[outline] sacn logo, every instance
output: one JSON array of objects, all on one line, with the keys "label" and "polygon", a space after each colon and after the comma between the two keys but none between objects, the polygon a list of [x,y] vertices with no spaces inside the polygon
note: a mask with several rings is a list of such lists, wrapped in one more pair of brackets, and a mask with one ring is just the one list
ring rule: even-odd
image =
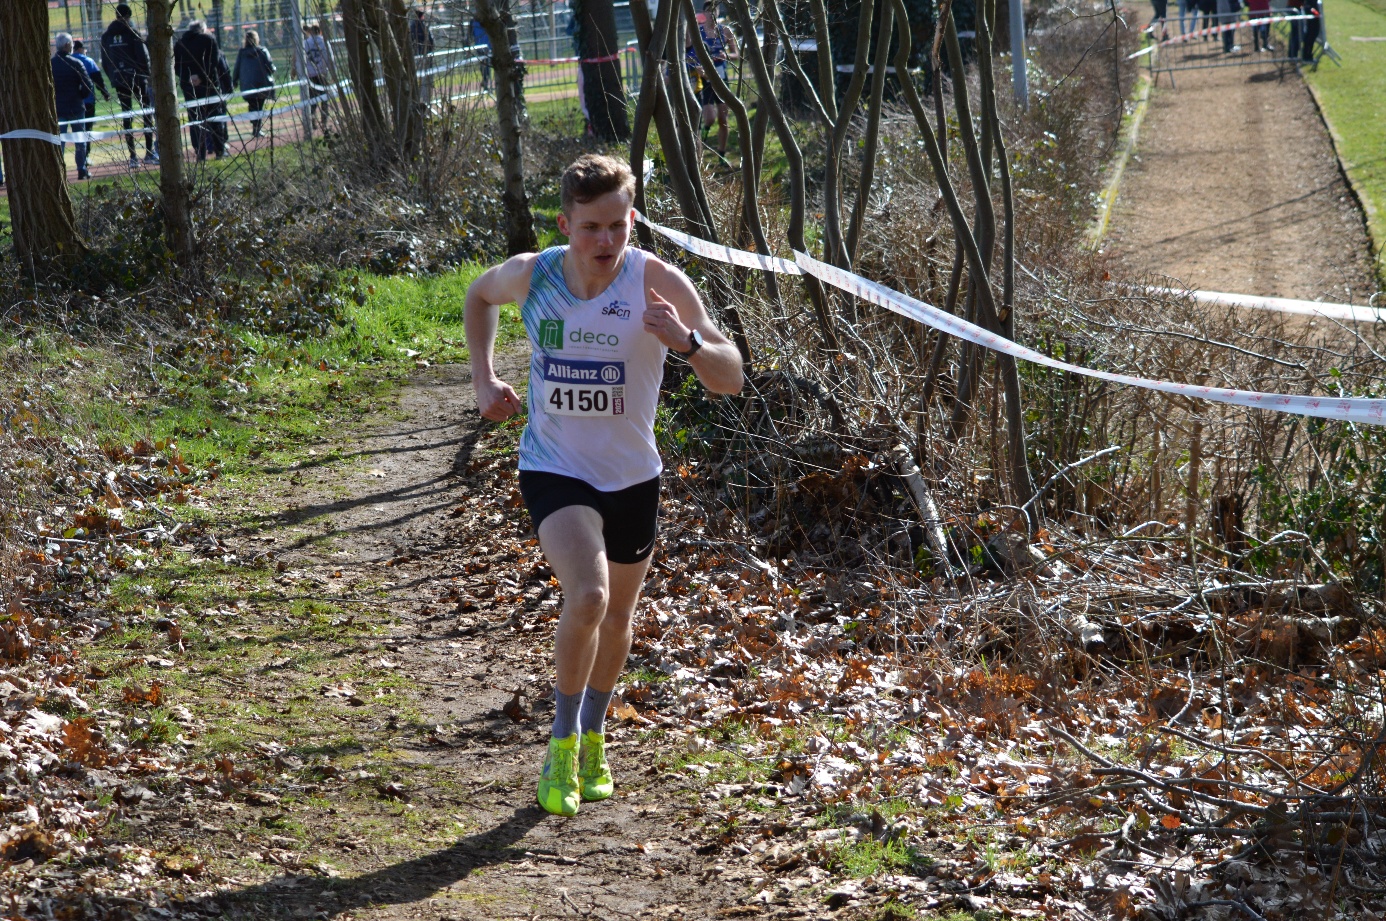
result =
[{"label": "sacn logo", "polygon": [[560,319],[542,319],[540,323],[539,333],[540,347],[547,350],[559,350],[563,349],[564,331],[564,321]]}]

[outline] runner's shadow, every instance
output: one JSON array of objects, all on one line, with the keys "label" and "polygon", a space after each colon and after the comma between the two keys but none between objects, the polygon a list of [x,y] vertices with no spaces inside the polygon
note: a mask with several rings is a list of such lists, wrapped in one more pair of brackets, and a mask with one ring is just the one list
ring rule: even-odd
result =
[{"label": "runner's shadow", "polygon": [[[382,530],[388,530],[408,521],[449,506],[453,503],[457,486],[455,478],[465,475],[480,438],[493,425],[476,415],[464,423],[465,429],[455,438],[440,442],[436,446],[456,444],[458,448],[449,469],[426,479],[356,497],[299,506],[284,512],[268,512],[251,516],[246,529],[251,533],[270,527],[299,526],[326,516],[339,515],[363,506],[380,506],[382,510],[391,505],[425,499],[442,499],[432,504],[401,516],[380,518],[345,529],[341,533]],[[296,549],[310,541],[304,538],[288,549]],[[408,450],[424,450],[432,445],[411,446]]]},{"label": "runner's shadow", "polygon": [[[365,449],[337,454],[329,453],[310,461],[300,461],[293,465],[267,465],[259,469],[263,473],[273,475],[298,471],[309,471],[322,467],[347,461],[382,455],[404,454],[451,446],[460,443],[461,438],[451,438],[446,440],[423,443],[408,444],[376,449]],[[438,425],[419,428],[399,433],[391,433],[395,438],[451,431],[456,427],[456,422],[449,421]]]},{"label": "runner's shadow", "polygon": [[420,904],[481,868],[525,860],[527,850],[517,844],[548,816],[537,804],[518,808],[497,826],[466,838],[445,849],[428,854],[349,879],[286,875],[241,890],[219,893],[200,902],[185,903],[182,908],[229,919],[334,918],[372,906]]}]

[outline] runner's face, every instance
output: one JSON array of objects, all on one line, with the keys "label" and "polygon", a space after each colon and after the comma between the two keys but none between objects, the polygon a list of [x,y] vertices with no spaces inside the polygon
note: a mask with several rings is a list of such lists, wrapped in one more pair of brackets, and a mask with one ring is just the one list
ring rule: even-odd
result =
[{"label": "runner's face", "polygon": [[613,272],[629,240],[632,216],[632,201],[627,193],[613,191],[587,203],[573,203],[570,214],[560,213],[558,217],[559,230],[569,238],[570,250],[584,270],[600,276]]}]

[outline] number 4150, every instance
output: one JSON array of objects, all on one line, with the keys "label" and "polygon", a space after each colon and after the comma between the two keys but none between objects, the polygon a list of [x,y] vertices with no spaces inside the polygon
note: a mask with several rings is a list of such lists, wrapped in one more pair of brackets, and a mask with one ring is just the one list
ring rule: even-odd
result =
[{"label": "number 4150", "polygon": [[567,388],[553,388],[548,401],[558,412],[605,412],[609,409],[608,394],[605,390],[594,390]]}]

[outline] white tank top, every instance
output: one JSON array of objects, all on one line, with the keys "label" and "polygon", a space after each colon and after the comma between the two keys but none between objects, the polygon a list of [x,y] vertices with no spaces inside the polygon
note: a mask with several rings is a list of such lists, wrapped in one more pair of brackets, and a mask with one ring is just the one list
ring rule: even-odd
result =
[{"label": "white tank top", "polygon": [[663,468],[652,432],[667,348],[643,328],[642,315],[646,305],[644,277],[647,253],[628,246],[616,279],[597,297],[581,301],[567,289],[562,266],[567,247],[554,247],[541,252],[536,259],[528,295],[520,311],[532,348],[527,424],[519,445],[519,469],[555,473],[580,479],[601,491],[617,491],[657,477]]}]

